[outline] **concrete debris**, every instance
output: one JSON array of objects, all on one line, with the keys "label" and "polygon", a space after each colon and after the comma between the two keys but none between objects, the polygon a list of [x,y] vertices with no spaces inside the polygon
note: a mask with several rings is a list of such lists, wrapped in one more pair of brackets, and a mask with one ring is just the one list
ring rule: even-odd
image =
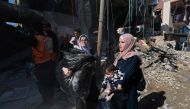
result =
[{"label": "concrete debris", "polygon": [[[175,43],[171,41],[171,42],[163,40],[163,36],[154,37],[156,41],[154,42],[148,42],[146,46],[150,46],[145,48],[145,44],[142,44],[138,43],[136,49],[142,59],[142,63],[141,67],[143,70],[144,75],[147,82],[147,89],[140,93],[144,93],[140,96],[141,99],[139,104],[146,108],[145,104],[148,105],[153,105],[150,103],[144,103],[146,104],[141,103],[142,99],[147,98],[145,97],[149,96],[156,91],[160,91],[160,90],[165,92],[166,100],[162,100],[165,102],[159,107],[156,108],[160,109],[189,109],[189,105],[190,97],[188,93],[190,93],[189,89],[190,89],[189,81],[190,76],[189,71],[190,73],[190,52],[182,51],[178,51],[174,49],[175,47]],[[154,97],[148,100],[153,101],[154,101]],[[140,107],[140,109],[146,109],[141,107]],[[174,104],[179,104],[180,102],[180,105],[176,105]]]}]

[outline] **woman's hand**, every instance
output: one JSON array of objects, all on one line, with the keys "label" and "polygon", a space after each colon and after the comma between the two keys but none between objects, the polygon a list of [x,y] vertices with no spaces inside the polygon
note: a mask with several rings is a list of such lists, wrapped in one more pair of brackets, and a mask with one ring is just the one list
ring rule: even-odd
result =
[{"label": "woman's hand", "polygon": [[73,72],[68,68],[64,67],[62,67],[62,72],[63,70],[64,75],[69,76],[71,76]]}]

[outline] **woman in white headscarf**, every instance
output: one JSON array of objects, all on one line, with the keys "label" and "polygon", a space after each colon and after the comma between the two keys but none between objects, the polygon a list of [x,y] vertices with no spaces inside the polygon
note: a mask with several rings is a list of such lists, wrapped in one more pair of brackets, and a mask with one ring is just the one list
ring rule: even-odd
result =
[{"label": "woman in white headscarf", "polygon": [[85,54],[90,55],[92,55],[92,49],[89,44],[89,40],[87,36],[88,35],[83,34],[79,37],[79,38],[78,42],[79,41],[78,45],[76,45],[73,47],[81,50],[85,52]]}]

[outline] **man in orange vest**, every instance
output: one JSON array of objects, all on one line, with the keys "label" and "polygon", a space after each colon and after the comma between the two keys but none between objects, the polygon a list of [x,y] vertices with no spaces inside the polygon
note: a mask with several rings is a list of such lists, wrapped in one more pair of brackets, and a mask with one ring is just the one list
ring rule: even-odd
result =
[{"label": "man in orange vest", "polygon": [[49,104],[53,98],[54,94],[54,91],[55,87],[59,85],[58,80],[57,82],[55,71],[57,70],[55,69],[56,65],[55,62],[53,60],[53,53],[54,55],[53,47],[53,43],[52,38],[47,35],[49,34],[44,34],[43,31],[43,26],[40,22],[39,24],[36,24],[34,28],[36,32],[36,33],[34,37],[36,38],[38,43],[37,46],[32,48],[33,55],[36,66],[36,68],[35,75],[38,81],[39,92],[41,93],[44,103],[48,103]]}]

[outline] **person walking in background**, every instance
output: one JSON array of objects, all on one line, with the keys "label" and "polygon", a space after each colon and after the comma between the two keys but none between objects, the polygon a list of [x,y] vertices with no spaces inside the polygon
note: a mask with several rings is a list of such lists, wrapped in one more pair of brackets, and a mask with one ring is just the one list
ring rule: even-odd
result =
[{"label": "person walking in background", "polygon": [[47,23],[48,22],[43,22],[42,27],[43,25],[43,34],[50,37],[52,41],[53,56],[53,60],[56,61],[59,57],[59,45],[58,38],[55,32],[52,31],[51,24]]},{"label": "person walking in background", "polygon": [[60,46],[60,50],[61,52],[65,51],[69,52],[73,47],[73,44],[69,43],[70,38],[67,36],[60,36],[60,41],[61,39],[60,43],[61,41]]},{"label": "person walking in background", "polygon": [[93,53],[93,51],[91,47],[90,46],[88,36],[84,34],[83,34],[79,37],[78,41],[78,45],[75,45],[74,48],[76,48],[85,52],[85,54],[90,55],[94,54]]},{"label": "person walking in background", "polygon": [[57,81],[55,73],[55,63],[53,60],[53,53],[54,55],[53,46],[53,42],[51,37],[43,33],[43,27],[42,23],[36,23],[35,25],[34,23],[35,36],[34,36],[37,40],[38,43],[37,46],[32,47],[33,59],[34,57],[35,65],[35,75],[38,81],[38,85],[39,91],[43,99],[43,103],[48,104],[50,104],[53,99],[54,95],[54,89],[57,84],[58,81]]},{"label": "person walking in background", "polygon": [[123,90],[119,91],[118,90],[116,94],[115,92],[113,96],[111,99],[111,109],[136,109],[138,108],[138,104],[137,97],[138,97],[137,93],[137,89],[138,75],[141,70],[140,68],[141,62],[141,60],[135,51],[133,50],[136,40],[131,34],[124,34],[119,37],[119,52],[114,62],[114,66],[116,66],[120,72],[124,74],[124,79],[121,81],[123,81],[122,86],[121,86]]},{"label": "person walking in background", "polygon": [[79,29],[74,29],[74,35],[69,42],[74,46],[74,45],[78,45],[78,40],[81,34],[81,30]]}]

